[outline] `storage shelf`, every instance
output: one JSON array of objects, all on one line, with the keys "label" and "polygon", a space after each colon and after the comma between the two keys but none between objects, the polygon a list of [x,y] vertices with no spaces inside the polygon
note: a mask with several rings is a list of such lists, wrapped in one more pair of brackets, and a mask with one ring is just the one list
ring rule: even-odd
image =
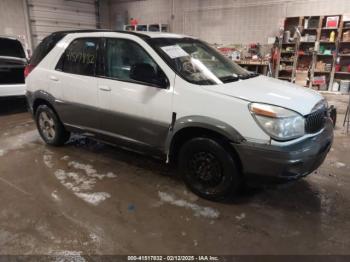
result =
[{"label": "storage shelf", "polygon": [[335,72],[335,74],[348,75],[350,75],[350,72]]},{"label": "storage shelf", "polygon": [[321,71],[315,70],[314,73],[326,74],[330,74],[332,72],[330,71]]},{"label": "storage shelf", "polygon": [[299,42],[302,44],[303,43],[314,44],[317,42],[315,41],[303,41]]},{"label": "storage shelf", "polygon": [[[313,35],[316,41],[300,41],[303,40],[311,40],[310,38],[300,36],[291,43],[288,43],[290,45],[295,43],[295,52],[286,51],[282,52],[282,49],[286,49],[287,43],[283,43],[282,44],[283,35],[281,35],[279,45],[280,50],[278,62],[279,63],[274,69],[275,77],[284,80],[293,81],[300,72],[305,75],[298,75],[298,81],[302,86],[306,84],[309,88],[313,86],[313,81],[315,76],[321,77],[326,79],[325,83],[329,89],[331,89],[334,81],[335,75],[339,78],[347,79],[350,78],[350,72],[335,72],[336,59],[340,57],[345,57],[342,61],[343,63],[345,58],[350,57],[350,54],[339,54],[339,52],[350,46],[350,41],[343,41],[342,34],[345,30],[350,30],[349,26],[342,28],[346,25],[343,19],[344,15],[337,15],[335,16],[339,18],[337,27],[327,27],[327,17],[336,15],[318,15],[320,16],[310,16],[288,17],[285,20],[284,29],[293,32],[294,28],[300,28],[305,36],[306,34]],[[315,49],[316,45],[327,50],[331,49],[331,53],[322,53]],[[279,70],[283,62],[285,66],[293,66],[293,70]],[[333,30],[336,34],[335,41],[329,41],[331,36],[328,36]],[[322,62],[322,65],[328,64],[326,68],[317,65]],[[310,25],[309,29],[303,25]],[[317,69],[331,69],[333,70],[319,70]],[[306,18],[310,23],[306,24]],[[308,51],[310,48],[314,50]],[[294,59],[292,61],[289,57]],[[302,73],[306,69],[308,70]]]},{"label": "storage shelf", "polygon": [[313,54],[311,53],[306,53],[302,54],[297,54],[300,56],[313,56]]}]

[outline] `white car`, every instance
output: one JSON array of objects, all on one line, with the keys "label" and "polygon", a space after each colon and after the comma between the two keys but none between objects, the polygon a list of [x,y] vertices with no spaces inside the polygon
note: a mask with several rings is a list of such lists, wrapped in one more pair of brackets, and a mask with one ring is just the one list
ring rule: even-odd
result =
[{"label": "white car", "polygon": [[21,96],[25,96],[25,87],[24,70],[27,63],[27,59],[26,52],[22,45],[20,41],[15,38],[6,36],[0,36],[0,97]]},{"label": "white car", "polygon": [[327,109],[327,103],[321,95],[314,91],[274,79],[250,73],[224,57],[204,42],[191,37],[173,34],[100,31],[72,31],[55,33],[44,40],[37,49],[26,71],[27,97],[30,108],[35,118],[39,132],[45,142],[50,145],[61,146],[68,140],[71,132],[78,132],[90,137],[153,155],[163,156],[165,161],[177,163],[182,177],[191,190],[202,197],[215,200],[223,198],[237,191],[245,179],[253,176],[282,178],[289,180],[308,175],[321,165],[330,149],[333,141],[333,127]]}]

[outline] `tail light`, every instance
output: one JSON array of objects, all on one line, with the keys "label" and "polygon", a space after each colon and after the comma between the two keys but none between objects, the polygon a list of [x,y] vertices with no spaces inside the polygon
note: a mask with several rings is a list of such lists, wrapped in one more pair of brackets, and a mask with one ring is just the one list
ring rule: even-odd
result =
[{"label": "tail light", "polygon": [[25,67],[24,72],[24,77],[26,78],[35,67],[35,65],[29,64]]}]

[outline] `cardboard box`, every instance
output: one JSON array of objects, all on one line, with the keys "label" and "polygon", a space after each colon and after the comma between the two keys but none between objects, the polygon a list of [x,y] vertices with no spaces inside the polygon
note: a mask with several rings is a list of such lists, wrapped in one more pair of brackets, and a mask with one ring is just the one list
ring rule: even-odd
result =
[{"label": "cardboard box", "polygon": [[343,37],[342,41],[350,42],[350,31],[347,31],[343,33]]}]

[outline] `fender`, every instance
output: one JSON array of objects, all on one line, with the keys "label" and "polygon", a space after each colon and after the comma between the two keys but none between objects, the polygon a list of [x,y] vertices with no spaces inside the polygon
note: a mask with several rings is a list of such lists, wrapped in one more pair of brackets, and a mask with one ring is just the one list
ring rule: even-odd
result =
[{"label": "fender", "polygon": [[175,120],[170,130],[166,142],[165,147],[165,151],[168,155],[170,150],[173,139],[178,132],[186,128],[194,127],[207,129],[214,132],[220,134],[225,137],[229,140],[235,143],[240,143],[245,140],[241,134],[234,128],[228,124],[219,120],[213,118],[202,116],[188,116]]},{"label": "fender", "polygon": [[26,96],[30,112],[33,114],[34,114],[34,104],[37,99],[41,99],[46,101],[51,104],[52,108],[53,106],[56,111],[55,104],[56,98],[47,92],[42,90],[38,90],[34,92],[28,91],[27,89],[26,93]]}]

